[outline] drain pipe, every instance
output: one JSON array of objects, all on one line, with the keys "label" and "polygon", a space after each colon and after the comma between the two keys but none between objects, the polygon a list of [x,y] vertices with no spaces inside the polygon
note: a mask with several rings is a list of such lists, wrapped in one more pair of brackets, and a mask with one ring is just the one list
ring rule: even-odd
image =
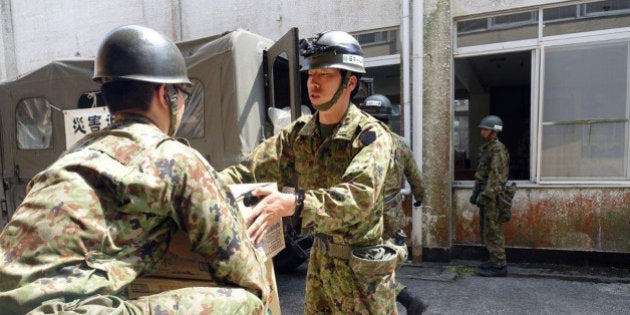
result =
[{"label": "drain pipe", "polygon": [[401,44],[402,48],[401,61],[402,85],[403,114],[403,132],[405,140],[409,145],[411,142],[411,127],[410,120],[411,115],[410,106],[411,101],[410,88],[411,84],[410,79],[410,32],[410,12],[409,8],[410,4],[410,0],[403,0],[402,5],[401,37]]},{"label": "drain pipe", "polygon": [[[412,10],[412,40],[413,45],[412,64],[412,70],[413,90],[412,92],[413,106],[411,113],[412,143],[413,156],[421,172],[423,168],[423,135],[422,131],[423,125],[423,59],[424,52],[423,45],[423,0],[414,0]],[[412,259],[414,263],[422,263],[423,236],[423,215],[422,206],[417,207],[412,207]]]}]

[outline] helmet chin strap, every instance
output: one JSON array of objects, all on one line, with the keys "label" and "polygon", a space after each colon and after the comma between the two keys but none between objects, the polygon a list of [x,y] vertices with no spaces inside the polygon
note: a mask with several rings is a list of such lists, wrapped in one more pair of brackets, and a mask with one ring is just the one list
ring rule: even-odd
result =
[{"label": "helmet chin strap", "polygon": [[313,107],[319,111],[326,111],[330,109],[338,100],[345,88],[346,88],[350,78],[352,74],[350,71],[347,71],[340,86],[331,100],[323,104],[317,105],[313,105]]},{"label": "helmet chin strap", "polygon": [[167,96],[170,110],[169,109],[170,117],[170,121],[169,125],[168,136],[173,137],[175,136],[177,127],[176,125],[176,121],[178,113],[177,102],[178,93],[174,85],[167,84],[166,87]]}]

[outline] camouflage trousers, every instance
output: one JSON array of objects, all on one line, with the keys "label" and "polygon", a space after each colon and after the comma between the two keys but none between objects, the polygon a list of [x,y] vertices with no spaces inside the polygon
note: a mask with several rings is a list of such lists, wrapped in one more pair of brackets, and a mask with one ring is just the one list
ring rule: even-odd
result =
[{"label": "camouflage trousers", "polygon": [[[401,268],[404,263],[408,258],[408,248],[406,244],[400,245],[396,245],[393,240],[394,239],[390,239],[385,243],[389,246],[393,248],[397,251],[398,255],[396,263],[396,274],[398,274]],[[396,297],[406,286],[400,283],[396,277],[396,284],[395,291]]]},{"label": "camouflage trousers", "polygon": [[306,298],[304,314],[397,314],[395,284],[395,263],[387,270],[378,270],[378,268],[364,268],[369,270],[363,270],[359,267],[352,268],[349,260],[331,257],[322,250],[314,246],[311,251],[308,267],[306,285]]},{"label": "camouflage trousers", "polygon": [[489,259],[492,264],[497,267],[502,267],[506,265],[505,242],[504,233],[501,224],[500,214],[499,213],[496,202],[490,202],[489,204],[481,208],[480,211],[482,225],[481,226],[482,240],[489,253]]},{"label": "camouflage trousers", "polygon": [[248,291],[243,289],[208,287],[192,287],[165,292],[132,300],[124,300],[117,296],[101,295],[66,302],[63,298],[46,301],[40,306],[28,313],[28,315],[57,314],[88,314],[93,315],[98,314],[132,315],[145,314],[218,314],[263,314],[264,306],[261,300],[256,296]]}]

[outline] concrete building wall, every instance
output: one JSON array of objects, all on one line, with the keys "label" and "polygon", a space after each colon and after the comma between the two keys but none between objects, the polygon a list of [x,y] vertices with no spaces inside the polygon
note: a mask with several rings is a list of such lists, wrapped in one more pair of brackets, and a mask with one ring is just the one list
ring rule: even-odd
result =
[{"label": "concrete building wall", "polygon": [[[77,56],[87,57],[94,56],[99,42],[106,32],[116,26],[134,23],[147,25],[177,39],[178,30],[177,11],[177,1],[165,0],[119,0],[107,1],[37,0],[23,0],[19,1],[6,1],[11,7],[10,16],[2,20],[3,28],[10,23],[12,30],[13,43],[4,45],[5,56],[14,52],[16,61],[16,70],[18,75],[31,71],[40,67],[55,59]],[[7,78],[7,73],[3,70],[3,78]]]},{"label": "concrete building wall", "polygon": [[[139,24],[151,27],[177,40],[187,40],[217,34],[238,28],[246,29],[274,40],[279,38],[292,27],[300,27],[301,36],[310,36],[321,31],[336,29],[354,31],[395,26],[400,24],[400,1],[379,0],[367,2],[363,1],[303,1],[285,0],[263,3],[257,1],[205,0],[116,0],[108,1],[88,0],[84,1],[64,0],[0,0],[2,35],[0,39],[0,80],[12,79],[16,76],[36,69],[55,59],[77,56],[88,57],[94,56],[99,43],[106,32],[117,26],[128,24]],[[10,61],[13,54],[16,61]]]},{"label": "concrete building wall", "polygon": [[[512,212],[512,220],[504,225],[506,243],[507,247],[562,250],[630,253],[628,221],[630,214],[630,190],[625,188],[610,188],[606,189],[565,187],[563,188],[522,188],[517,191]],[[479,217],[477,208],[469,204],[470,190],[456,188],[454,192],[454,245],[474,246],[481,243],[479,227]]]},{"label": "concrete building wall", "polygon": [[537,7],[543,5],[548,5],[560,3],[568,3],[572,2],[575,3],[575,1],[560,0],[481,0],[483,1],[475,0],[452,0],[452,16],[455,18],[464,16],[484,14],[492,12],[493,13],[499,13],[502,11],[526,8],[531,7]]},{"label": "concrete building wall", "polygon": [[187,17],[183,22],[184,36],[193,38],[237,28],[242,28],[275,40],[284,34],[290,27],[299,27],[301,37],[310,36],[321,31],[338,29],[350,32],[371,29],[395,26],[399,25],[401,20],[401,9],[399,0],[391,1],[386,0],[364,1],[357,0],[345,1],[324,0],[320,1],[290,0],[269,1],[263,3],[259,1],[203,0],[189,0],[184,3],[183,14]]}]

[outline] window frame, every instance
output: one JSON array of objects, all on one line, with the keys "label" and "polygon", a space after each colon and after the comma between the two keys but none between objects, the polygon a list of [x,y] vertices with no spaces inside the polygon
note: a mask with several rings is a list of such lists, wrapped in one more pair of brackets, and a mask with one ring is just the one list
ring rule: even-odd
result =
[{"label": "window frame", "polygon": [[[521,187],[558,186],[619,187],[630,187],[630,158],[627,159],[627,170],[625,179],[605,180],[595,178],[574,180],[570,179],[564,180],[551,180],[541,178],[543,113],[544,81],[544,62],[545,50],[550,47],[624,40],[630,39],[630,27],[548,36],[543,36],[542,30],[544,17],[543,10],[555,7],[561,7],[566,5],[555,4],[557,5],[539,6],[538,11],[538,38],[532,39],[486,44],[475,46],[457,47],[457,24],[462,21],[480,19],[480,15],[476,17],[455,18],[453,25],[453,58],[471,57],[489,54],[495,54],[528,50],[532,51],[531,83],[532,87],[531,91],[530,162],[530,180],[515,180]],[[630,157],[630,126],[626,130],[626,157]],[[468,180],[453,180],[454,186],[469,186],[472,181]],[[630,112],[630,88],[626,102],[628,111]],[[495,16],[507,14],[504,12],[493,12]],[[630,83],[630,56],[629,58],[629,79]],[[450,101],[454,101],[454,93],[452,93]],[[491,18],[492,13],[485,16]],[[455,167],[453,162],[450,167]],[[451,118],[454,119],[454,111]],[[513,11],[517,13],[521,11]]]},{"label": "window frame", "polygon": [[[55,145],[54,141],[55,133],[54,135],[53,116],[53,105],[46,97],[40,96],[34,96],[20,99],[15,105],[15,135],[16,139],[15,148],[19,151],[30,151],[53,150]],[[19,116],[21,106],[31,106],[37,103],[41,103],[45,106],[45,110],[40,113],[48,113],[44,116],[47,116],[47,131],[50,132],[48,141],[47,146],[43,147],[20,147],[20,138],[21,132],[20,123],[22,121]]]}]

